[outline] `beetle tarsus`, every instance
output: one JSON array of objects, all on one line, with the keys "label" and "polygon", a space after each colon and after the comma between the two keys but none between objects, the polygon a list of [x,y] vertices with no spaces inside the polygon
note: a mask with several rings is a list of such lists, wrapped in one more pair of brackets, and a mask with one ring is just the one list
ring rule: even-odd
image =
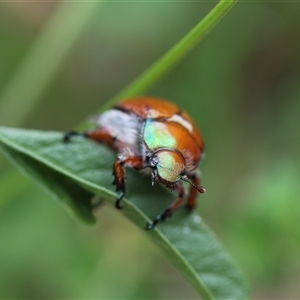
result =
[{"label": "beetle tarsus", "polygon": [[161,216],[161,214],[159,214],[153,221],[151,224],[147,224],[146,229],[146,230],[150,230],[154,229],[157,224],[161,219],[162,221]]},{"label": "beetle tarsus", "polygon": [[156,223],[152,222],[151,224],[147,224],[146,228],[144,229],[149,230],[155,229],[154,228],[156,225]]},{"label": "beetle tarsus", "polygon": [[81,133],[76,131],[69,131],[65,133],[63,138],[63,142],[67,143],[70,142],[71,138],[75,136],[81,136],[85,137],[85,133]]},{"label": "beetle tarsus", "polygon": [[151,224],[147,224],[146,228],[147,230],[151,230],[155,228],[155,227],[160,221],[164,221],[167,217],[171,217],[171,212],[169,208],[168,208],[156,216],[154,220],[153,220]]},{"label": "beetle tarsus", "polygon": [[115,207],[118,209],[122,209],[124,207],[120,205],[120,203],[123,198],[125,194],[125,189],[123,190],[119,193],[115,203]]}]

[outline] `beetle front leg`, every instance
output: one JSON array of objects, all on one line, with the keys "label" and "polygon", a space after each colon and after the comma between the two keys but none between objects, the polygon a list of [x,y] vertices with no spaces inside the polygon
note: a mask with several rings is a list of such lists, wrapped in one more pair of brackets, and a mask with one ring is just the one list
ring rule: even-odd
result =
[{"label": "beetle front leg", "polygon": [[143,168],[143,161],[141,157],[135,156],[130,156],[128,157],[118,158],[115,162],[113,166],[113,174],[115,178],[114,179],[113,184],[116,185],[116,191],[119,192],[119,193],[116,200],[115,205],[116,208],[121,209],[122,207],[120,203],[125,194],[125,172],[124,168],[127,167],[133,168],[137,170],[139,170]]},{"label": "beetle front leg", "polygon": [[181,206],[184,200],[184,196],[185,192],[184,188],[181,182],[178,182],[174,187],[174,189],[177,193],[178,194],[178,198],[169,205],[166,209],[156,216],[152,223],[147,225],[146,229],[149,230],[153,229],[157,224],[158,222],[163,221],[168,217],[170,217],[175,210]]}]

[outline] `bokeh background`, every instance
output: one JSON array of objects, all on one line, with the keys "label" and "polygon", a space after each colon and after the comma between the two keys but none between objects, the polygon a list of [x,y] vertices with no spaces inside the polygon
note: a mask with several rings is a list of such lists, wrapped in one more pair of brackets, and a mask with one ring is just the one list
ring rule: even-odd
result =
[{"label": "bokeh background", "polygon": [[[255,1],[239,3],[201,43],[178,65],[146,94],[172,99],[188,111],[200,127],[206,142],[206,156],[201,165],[203,184],[209,193],[199,199],[198,210],[244,271],[252,286],[251,299],[300,299],[300,156],[300,3]],[[207,2],[69,3],[49,2],[29,3],[0,2],[0,125],[62,131],[72,128],[98,109],[163,54],[197,23],[215,4]],[[97,212],[97,226],[87,227],[75,221],[47,194],[16,171],[4,157],[0,154],[0,298],[24,298],[173,299],[190,299],[198,297],[192,288],[163,257],[159,250],[144,236],[143,231],[137,228],[111,207],[105,206]]]}]

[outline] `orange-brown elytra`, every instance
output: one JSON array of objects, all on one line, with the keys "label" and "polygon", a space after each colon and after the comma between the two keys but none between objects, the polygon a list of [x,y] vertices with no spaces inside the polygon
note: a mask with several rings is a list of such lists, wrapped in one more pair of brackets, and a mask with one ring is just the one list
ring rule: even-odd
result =
[{"label": "orange-brown elytra", "polygon": [[200,179],[196,170],[203,154],[204,146],[202,136],[189,115],[174,104],[165,100],[149,97],[136,97],[121,101],[116,106],[96,117],[96,129],[80,133],[73,131],[67,132],[64,137],[64,141],[68,142],[73,135],[81,135],[100,143],[104,143],[117,152],[117,158],[113,166],[114,184],[118,193],[115,206],[121,208],[120,203],[125,194],[125,167],[132,168],[138,170],[151,169],[152,183],[158,182],[174,190],[178,196],[168,207],[157,215],[151,224],[147,225],[146,229],[153,229],[158,222],[168,217],[182,204],[185,198],[185,190],[181,181],[191,183],[187,196],[187,208],[194,209],[196,202],[197,192],[205,194],[205,190],[200,184]]}]

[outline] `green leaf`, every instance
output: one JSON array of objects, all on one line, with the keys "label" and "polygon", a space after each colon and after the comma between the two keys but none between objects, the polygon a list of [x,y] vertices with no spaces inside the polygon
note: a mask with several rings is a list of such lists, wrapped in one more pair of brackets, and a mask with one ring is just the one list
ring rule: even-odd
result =
[{"label": "green leaf", "polygon": [[[183,208],[176,211],[171,218],[160,224],[152,231],[144,230],[146,223],[151,221],[175,196],[158,184],[152,188],[150,179],[146,176],[141,176],[137,171],[127,170],[127,193],[123,203],[124,207],[120,212],[124,214],[147,234],[162,250],[166,256],[194,287],[202,298],[209,299],[247,299],[248,287],[241,273],[237,268],[231,258],[224,250],[221,245],[205,224],[199,215],[195,213],[187,213]],[[94,194],[114,205],[116,195],[111,184],[113,178],[111,172],[115,154],[105,147],[79,137],[66,144],[62,142],[63,133],[13,129],[0,127],[0,145],[12,162],[29,176],[56,195],[58,200],[74,214],[86,221],[94,222],[92,198]]]}]

